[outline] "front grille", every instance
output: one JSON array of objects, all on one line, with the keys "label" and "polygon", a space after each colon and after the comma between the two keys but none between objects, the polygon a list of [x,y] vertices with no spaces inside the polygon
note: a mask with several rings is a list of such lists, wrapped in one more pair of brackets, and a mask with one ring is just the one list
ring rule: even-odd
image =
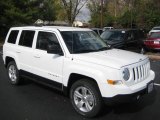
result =
[{"label": "front grille", "polygon": [[150,67],[149,66],[149,62],[146,63],[142,65],[138,66],[132,68],[133,79],[135,83],[139,82],[143,80],[148,76]]}]

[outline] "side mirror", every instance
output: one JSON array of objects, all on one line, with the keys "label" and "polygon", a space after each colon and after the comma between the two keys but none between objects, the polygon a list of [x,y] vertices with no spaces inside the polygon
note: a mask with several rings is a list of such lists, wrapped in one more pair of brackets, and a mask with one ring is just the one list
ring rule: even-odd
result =
[{"label": "side mirror", "polygon": [[128,37],[128,40],[132,40],[133,39],[130,35],[130,37]]},{"label": "side mirror", "polygon": [[108,43],[108,48],[111,49],[113,48],[113,46],[109,44]]},{"label": "side mirror", "polygon": [[48,45],[47,48],[47,53],[52,54],[64,55],[63,54],[63,52],[60,46],[61,45]]}]

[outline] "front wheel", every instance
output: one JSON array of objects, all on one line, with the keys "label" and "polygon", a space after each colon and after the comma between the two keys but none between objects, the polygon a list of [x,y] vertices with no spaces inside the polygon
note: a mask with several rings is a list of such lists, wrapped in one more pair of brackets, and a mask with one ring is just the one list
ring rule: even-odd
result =
[{"label": "front wheel", "polygon": [[80,80],[74,83],[71,88],[70,92],[70,96],[71,102],[75,110],[80,114],[86,117],[93,117],[97,115],[100,111],[102,108],[102,98],[99,91],[97,84],[90,80],[86,79],[81,79],[83,80]]}]

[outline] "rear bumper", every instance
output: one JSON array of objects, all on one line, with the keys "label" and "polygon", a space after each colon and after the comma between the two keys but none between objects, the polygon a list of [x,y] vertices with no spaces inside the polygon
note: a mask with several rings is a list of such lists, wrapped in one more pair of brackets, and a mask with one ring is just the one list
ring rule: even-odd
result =
[{"label": "rear bumper", "polygon": [[156,45],[154,44],[150,44],[152,45],[145,44],[144,47],[145,49],[150,50],[160,50],[160,44]]}]

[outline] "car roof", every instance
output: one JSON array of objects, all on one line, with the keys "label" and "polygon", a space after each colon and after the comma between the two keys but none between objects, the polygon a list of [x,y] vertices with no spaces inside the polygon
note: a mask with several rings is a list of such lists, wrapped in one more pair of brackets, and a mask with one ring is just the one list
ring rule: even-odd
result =
[{"label": "car roof", "polygon": [[59,26],[23,26],[19,27],[13,27],[10,29],[29,29],[33,30],[31,29],[36,30],[40,29],[43,30],[51,30],[56,29],[60,31],[91,31],[91,29],[87,28],[83,28],[73,27]]},{"label": "car roof", "polygon": [[152,27],[155,28],[160,28],[160,26],[154,26],[156,27]]},{"label": "car roof", "polygon": [[92,30],[102,30],[104,29],[98,28],[89,28]]},{"label": "car roof", "polygon": [[128,28],[124,29],[110,29],[106,31],[127,31],[125,32],[129,31],[134,30],[132,31],[141,30],[137,28]]},{"label": "car roof", "polygon": [[110,30],[105,30],[108,31],[129,31],[129,29],[108,29]]}]

